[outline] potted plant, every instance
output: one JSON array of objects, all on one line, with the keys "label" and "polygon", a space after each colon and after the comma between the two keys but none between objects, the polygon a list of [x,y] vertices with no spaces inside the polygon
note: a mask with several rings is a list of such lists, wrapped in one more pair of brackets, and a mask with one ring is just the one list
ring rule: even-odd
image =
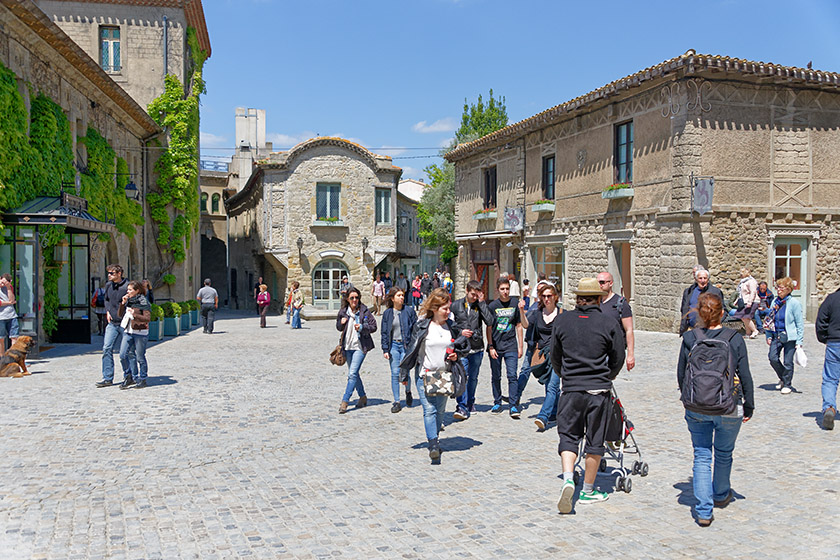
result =
[{"label": "potted plant", "polygon": [[343,225],[343,221],[338,217],[317,217],[314,224],[315,225],[340,226]]},{"label": "potted plant", "polygon": [[602,192],[602,198],[607,199],[628,198],[634,196],[634,190],[631,183],[616,183],[605,188]]},{"label": "potted plant", "polygon": [[190,310],[191,324],[196,327],[200,321],[200,304],[197,299],[189,300],[190,306]]},{"label": "potted plant", "polygon": [[162,308],[164,315],[163,323],[165,336],[176,336],[180,334],[180,321],[181,311],[180,307],[177,303],[169,302],[164,302],[160,307]]},{"label": "potted plant", "polygon": [[535,202],[532,206],[532,211],[539,213],[553,213],[555,209],[555,204],[553,200],[543,199]]},{"label": "potted plant", "polygon": [[181,324],[180,324],[182,333],[190,330],[191,325],[190,308],[191,305],[189,301],[185,301],[178,304],[181,310],[181,314],[180,318]]},{"label": "potted plant", "polygon": [[480,220],[488,220],[497,218],[497,211],[495,207],[487,208],[475,211],[473,215],[473,219]]},{"label": "potted plant", "polygon": [[149,341],[158,341],[162,339],[163,335],[163,323],[164,313],[162,307],[152,303],[150,312],[151,318],[149,325]]}]

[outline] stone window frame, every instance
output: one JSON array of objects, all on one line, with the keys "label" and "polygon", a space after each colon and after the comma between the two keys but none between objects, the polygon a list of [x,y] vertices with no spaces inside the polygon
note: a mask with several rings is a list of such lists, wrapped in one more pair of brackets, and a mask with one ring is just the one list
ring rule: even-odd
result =
[{"label": "stone window frame", "polygon": [[493,165],[487,167],[482,170],[483,184],[482,192],[483,198],[483,209],[496,208],[497,204],[498,185],[497,172],[497,165]]},{"label": "stone window frame", "polygon": [[200,196],[200,205],[201,213],[208,213],[208,202],[209,196],[207,192],[202,192]]},{"label": "stone window frame", "polygon": [[[633,183],[633,159],[634,137],[634,128],[633,119],[615,124],[614,137],[614,179],[615,183]],[[629,133],[629,141],[622,144],[620,141],[621,130],[626,128]],[[619,163],[619,155],[624,151],[625,163]],[[622,167],[627,168],[622,171]]]},{"label": "stone window frame", "polygon": [[[122,36],[121,27],[118,25],[100,25],[98,31],[99,63],[101,68],[110,74],[121,74],[123,67],[122,60],[123,62]],[[118,66],[114,67],[114,51],[113,47],[116,43],[118,47]],[[107,65],[104,58],[105,46],[106,42],[109,47]],[[107,38],[102,35],[106,31],[113,33]],[[116,38],[112,35],[116,30]]]},{"label": "stone window frame", "polygon": [[218,214],[220,211],[220,201],[221,197],[220,197],[219,193],[214,193],[211,198],[211,214]]},{"label": "stone window frame", "polygon": [[[555,196],[556,168],[556,154],[554,153],[542,157],[542,190],[543,198],[549,200],[554,200]],[[551,163],[550,170],[548,164],[549,160]],[[549,173],[551,177],[549,178]]]},{"label": "stone window frame", "polygon": [[[317,182],[316,184],[315,209],[316,219],[333,218],[340,219],[341,213],[341,183],[329,182]],[[318,215],[318,194],[321,187],[327,187],[326,194],[327,197],[325,206],[326,210],[326,214],[323,216]],[[337,187],[337,209],[336,215],[332,216],[330,212],[332,199],[331,190],[332,187]]]},{"label": "stone window frame", "polygon": [[[391,209],[392,193],[392,188],[375,187],[375,225],[391,225],[392,223]],[[383,219],[383,214],[386,219]]]}]

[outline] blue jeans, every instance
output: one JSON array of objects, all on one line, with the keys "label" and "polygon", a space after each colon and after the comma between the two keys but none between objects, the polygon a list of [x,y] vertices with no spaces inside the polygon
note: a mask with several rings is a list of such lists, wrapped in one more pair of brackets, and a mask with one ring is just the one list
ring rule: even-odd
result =
[{"label": "blue jeans", "polygon": [[517,383],[517,400],[516,405],[520,406],[521,397],[528,382],[531,372],[531,368],[530,364],[534,350],[534,345],[528,344],[524,355],[524,360],[519,373]]},{"label": "blue jeans", "polygon": [[550,420],[556,420],[557,410],[557,405],[560,393],[561,379],[549,364],[550,376],[549,381],[546,385],[545,390],[546,394],[545,399],[537,417],[547,424]]},{"label": "blue jeans", "polygon": [[291,328],[298,329],[302,328],[301,324],[300,313],[300,308],[294,308],[292,311]]},{"label": "blue jeans", "polygon": [[361,350],[345,350],[346,360],[348,367],[348,380],[345,392],[342,401],[347,402],[352,398],[354,390],[357,392],[359,397],[365,396],[365,392],[360,375],[360,369],[365,357],[365,353]]},{"label": "blue jeans", "polygon": [[[731,491],[730,480],[732,461],[732,454],[742,422],[742,417],[720,416],[712,416],[686,411],[685,416],[694,449],[693,480],[694,493],[698,503],[694,508],[699,519],[708,519],[712,517],[713,500],[723,501]],[[712,457],[714,451],[714,467],[712,475]]]},{"label": "blue jeans", "polygon": [[147,362],[145,354],[149,336],[145,335],[132,334],[124,333],[122,339],[120,350],[120,361],[124,371],[130,371],[132,376],[135,381],[147,379]]},{"label": "blue jeans", "polygon": [[822,387],[823,411],[830,407],[837,409],[836,396],[840,379],[840,342],[827,342],[826,347],[823,375]]},{"label": "blue jeans", "polygon": [[[395,404],[400,402],[400,370],[399,365],[405,354],[405,349],[402,341],[392,341],[389,353],[390,357],[391,379],[392,392]],[[410,393],[410,385],[406,385],[406,393]]]},{"label": "blue jeans", "polygon": [[[776,334],[774,332],[769,349],[769,358],[770,364],[778,376],[784,387],[791,387],[792,379],[794,371],[794,360],[796,341],[790,340],[784,343],[780,342]],[[780,358],[783,351],[784,357],[784,363]]]},{"label": "blue jeans", "polygon": [[501,385],[501,371],[502,361],[505,361],[506,373],[509,387],[508,392],[509,402],[513,405],[517,402],[518,396],[518,382],[517,375],[518,355],[518,351],[512,351],[499,354],[497,359],[490,358],[491,372],[491,383],[494,401],[494,404],[501,404],[502,400]]},{"label": "blue jeans", "polygon": [[[102,353],[102,370],[103,380],[113,382],[114,376],[114,363],[113,354],[114,350],[117,346],[117,342],[125,330],[118,324],[109,322],[105,330]],[[123,374],[124,378],[131,375],[129,368],[123,367]]]},{"label": "blue jeans", "polygon": [[483,360],[484,352],[475,352],[460,359],[467,373],[467,386],[465,391],[457,399],[458,407],[465,411],[467,416],[469,416],[469,412],[475,402],[475,396],[480,368]]},{"label": "blue jeans", "polygon": [[449,397],[445,396],[426,396],[422,377],[418,370],[415,374],[415,384],[419,395],[423,410],[424,425],[427,439],[430,440],[438,438],[439,431],[442,426],[446,403]]}]

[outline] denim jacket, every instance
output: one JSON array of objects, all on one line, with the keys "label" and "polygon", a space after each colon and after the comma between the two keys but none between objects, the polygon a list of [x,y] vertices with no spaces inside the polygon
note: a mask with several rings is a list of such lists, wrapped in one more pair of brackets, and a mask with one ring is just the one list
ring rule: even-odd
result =
[{"label": "denim jacket", "polygon": [[[403,339],[404,348],[409,343],[414,326],[417,321],[417,317],[416,313],[412,307],[403,305],[400,315],[400,327]],[[383,313],[381,325],[381,345],[383,353],[389,353],[392,342],[392,328],[394,308],[387,308]]]},{"label": "denim jacket", "polygon": [[[788,341],[796,340],[796,344],[800,346],[804,344],[804,327],[802,307],[798,299],[789,296],[785,305],[785,331],[788,337]],[[772,337],[772,332],[766,331],[767,338]]]}]

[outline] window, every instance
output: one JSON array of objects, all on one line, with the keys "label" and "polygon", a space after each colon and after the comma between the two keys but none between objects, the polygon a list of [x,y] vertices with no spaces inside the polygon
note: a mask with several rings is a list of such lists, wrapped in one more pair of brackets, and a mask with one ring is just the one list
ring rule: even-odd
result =
[{"label": "window", "polygon": [[220,195],[217,193],[212,195],[211,201],[211,210],[213,214],[219,213]]},{"label": "window", "polygon": [[390,224],[391,222],[390,216],[391,204],[391,189],[377,188],[376,191],[376,224]]},{"label": "window", "polygon": [[107,72],[117,73],[121,71],[120,29],[117,27],[100,27],[100,53],[101,67]]},{"label": "window", "polygon": [[534,252],[534,257],[535,269],[537,273],[543,272],[546,276],[546,279],[554,283],[558,290],[559,295],[562,297],[562,293],[564,284],[564,252],[562,246],[546,246],[544,247],[537,247]]},{"label": "window", "polygon": [[208,194],[204,192],[202,192],[200,196],[200,208],[202,213],[207,213],[207,208]]},{"label": "window", "polygon": [[339,204],[340,196],[340,184],[334,184],[320,183],[316,185],[316,215],[317,219],[326,219],[331,218],[338,219],[340,210]]},{"label": "window", "polygon": [[485,209],[490,208],[496,208],[497,186],[496,166],[484,169],[484,189],[483,196]]},{"label": "window", "polygon": [[615,149],[616,183],[632,183],[633,177],[633,121],[617,125],[616,130],[616,134]]},{"label": "window", "polygon": [[553,200],[555,196],[555,156],[553,155],[543,157],[542,164],[542,177],[543,197],[548,200]]}]

